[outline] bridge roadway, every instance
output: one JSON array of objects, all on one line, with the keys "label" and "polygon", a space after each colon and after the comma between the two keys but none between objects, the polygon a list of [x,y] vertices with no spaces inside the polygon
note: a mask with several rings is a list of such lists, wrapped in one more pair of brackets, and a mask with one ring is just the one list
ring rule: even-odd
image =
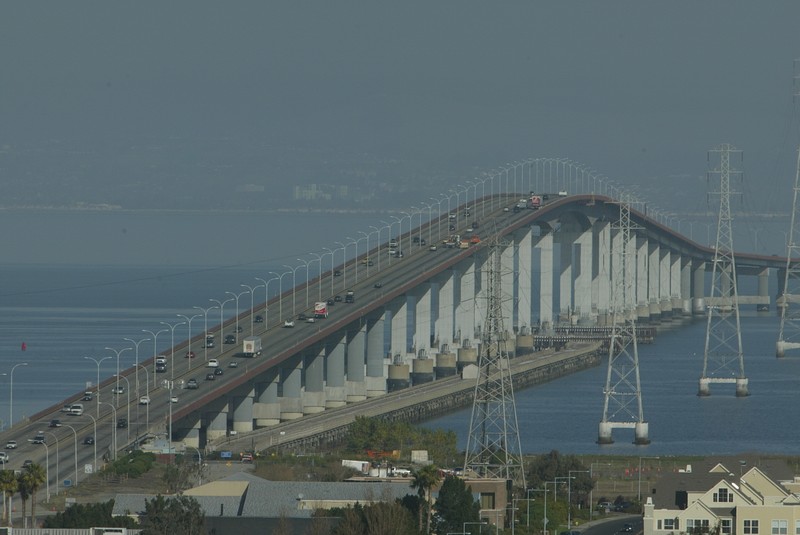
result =
[{"label": "bridge roadway", "polygon": [[[225,322],[224,327],[208,330],[217,337],[217,347],[208,351],[207,358],[218,358],[225,373],[212,382],[203,380],[209,369],[205,369],[204,333],[177,344],[172,351],[161,352],[170,357],[170,368],[166,374],[154,374],[153,358],[141,362],[148,371],[151,403],[148,407],[136,403],[145,390],[134,391],[136,382],[133,368],[121,372],[131,383],[125,395],[115,397],[110,391],[117,381],[112,377],[100,382],[101,412],[97,412],[97,399],[86,403],[84,416],[71,416],[58,412],[62,405],[80,399],[80,394],[44,410],[0,434],[0,442],[15,439],[20,448],[10,451],[9,468],[19,468],[25,458],[44,464],[44,447],[28,443],[37,431],[47,431],[49,448],[54,455],[53,434],[59,439],[60,477],[74,478],[74,457],[79,467],[79,480],[85,465],[93,463],[95,447],[80,444],[85,436],[95,434],[89,415],[97,417],[96,445],[98,458],[113,450],[113,432],[117,432],[117,450],[122,450],[140,437],[165,433],[171,407],[173,425],[185,417],[198,418],[204,407],[250,383],[261,374],[346,327],[379,313],[385,304],[438,273],[450,268],[487,244],[493,235],[504,236],[532,223],[551,224],[566,212],[579,212],[587,217],[612,219],[619,210],[611,199],[594,195],[582,195],[554,199],[537,211],[505,212],[503,208],[512,204],[518,196],[488,197],[471,204],[472,215],[465,219],[462,206],[457,210],[456,231],[463,234],[473,220],[480,221],[481,244],[465,249],[440,247],[441,239],[449,233],[447,213],[420,228],[402,235],[400,246],[406,256],[401,259],[389,258],[382,243],[368,253],[375,265],[361,265],[358,259],[349,259],[339,277],[330,271],[269,301],[267,323],[249,325],[253,314],[265,314],[263,304]],[[632,218],[651,235],[701,259],[713,259],[713,250],[699,245],[632,209]],[[309,312],[314,300],[344,293],[349,287],[355,291],[355,304],[338,303],[329,309],[329,318],[312,323],[297,323],[294,329],[281,328],[284,319],[302,311]],[[224,333],[231,332],[235,324],[243,327],[239,340],[250,334],[260,335],[264,341],[264,355],[251,359],[240,357],[241,344],[223,345]],[[747,266],[785,268],[785,258],[736,253],[737,261]],[[163,378],[173,378],[178,403],[169,404],[169,391],[162,387]],[[48,422],[54,418],[74,427],[76,435],[67,427],[47,428]],[[354,411],[366,411],[371,403],[381,403],[381,397],[354,405]],[[184,381],[195,377],[201,385],[197,390],[183,390]],[[129,428],[116,429],[117,417],[129,418]],[[427,246],[412,243],[411,236],[428,237]],[[196,359],[183,358],[188,348],[196,352]],[[428,251],[431,240],[440,245],[437,251]],[[274,440],[274,433],[257,432],[268,440]],[[116,404],[116,414],[112,414],[108,404],[109,399]],[[293,424],[292,439],[300,432]],[[227,367],[233,360],[240,365],[236,368]],[[380,288],[373,288],[378,280],[384,285]],[[144,375],[140,370],[139,381],[144,384]],[[250,433],[236,440],[249,440]],[[276,314],[281,309],[283,318]]]}]

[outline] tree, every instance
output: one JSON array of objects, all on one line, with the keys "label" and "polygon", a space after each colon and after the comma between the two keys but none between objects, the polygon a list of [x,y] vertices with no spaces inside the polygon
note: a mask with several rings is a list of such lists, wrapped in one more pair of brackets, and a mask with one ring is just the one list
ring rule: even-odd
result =
[{"label": "tree", "polygon": [[455,532],[463,528],[464,522],[480,522],[480,503],[473,499],[472,491],[461,478],[453,476],[446,476],[439,491],[435,507],[439,519],[435,528],[438,533]]},{"label": "tree", "polygon": [[36,527],[36,520],[35,516],[36,506],[36,493],[46,481],[46,473],[44,468],[40,465],[35,463],[29,465],[24,469],[27,476],[28,483],[28,487],[31,497],[31,521],[32,527]]},{"label": "tree", "polygon": [[364,506],[358,503],[351,507],[341,510],[331,510],[343,518],[331,532],[335,535],[418,535],[413,517],[408,510],[396,501],[392,503],[381,501]]},{"label": "tree", "polygon": [[74,504],[68,507],[63,511],[44,518],[43,528],[63,528],[84,529],[98,526],[134,528],[138,526],[134,519],[125,515],[114,517],[112,513],[114,505],[113,499],[106,502],[98,503]]},{"label": "tree", "polygon": [[[430,533],[431,521],[431,489],[439,483],[440,479],[438,468],[433,465],[427,465],[411,473],[413,478],[411,485],[412,488],[417,490],[419,496],[425,500],[426,504],[427,517],[426,528],[426,533]],[[419,529],[422,530],[422,519],[420,513],[419,524]]]},{"label": "tree", "polygon": [[167,498],[159,495],[154,498],[145,502],[145,513],[140,522],[142,530],[142,535],[171,535],[175,534],[198,535],[205,533],[205,518],[204,513],[199,504],[195,499],[184,495]]},{"label": "tree", "polygon": [[16,476],[12,470],[2,470],[0,473],[0,492],[2,492],[4,502],[3,505],[3,524],[7,526],[9,525],[10,510],[10,503],[11,499],[18,489],[18,482]]}]

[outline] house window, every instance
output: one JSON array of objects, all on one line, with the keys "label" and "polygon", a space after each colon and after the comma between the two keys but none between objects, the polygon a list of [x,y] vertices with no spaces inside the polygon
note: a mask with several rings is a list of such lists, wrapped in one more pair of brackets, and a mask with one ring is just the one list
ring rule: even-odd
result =
[{"label": "house window", "polygon": [[728,489],[723,487],[724,488],[719,488],[717,492],[713,494],[713,502],[724,503],[734,502],[733,498],[734,498],[733,494]]},{"label": "house window", "polygon": [[771,525],[771,535],[788,535],[788,520],[772,520]]},{"label": "house window", "polygon": [[663,524],[665,530],[673,530],[677,529],[676,524],[676,519],[670,518],[666,518],[668,519],[664,519]]},{"label": "house window", "polygon": [[709,519],[687,519],[687,524],[686,528],[689,533],[707,533],[709,529]]},{"label": "house window", "polygon": [[796,520],[795,523],[795,533],[796,535],[800,535],[800,520]]},{"label": "house window", "polygon": [[743,527],[744,535],[758,535],[759,531],[759,520],[743,520]]},{"label": "house window", "polygon": [[722,519],[720,524],[721,532],[722,534],[726,535],[730,535],[732,531],[731,528],[731,520],[729,519]]}]

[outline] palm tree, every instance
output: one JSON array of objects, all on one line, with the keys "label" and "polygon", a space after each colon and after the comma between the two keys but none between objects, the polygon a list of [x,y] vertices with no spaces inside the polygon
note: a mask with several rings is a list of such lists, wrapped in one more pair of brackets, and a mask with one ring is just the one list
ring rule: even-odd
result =
[{"label": "palm tree", "polygon": [[[427,503],[427,514],[426,533],[430,534],[431,514],[431,489],[439,484],[440,477],[438,468],[433,465],[426,465],[420,469],[412,472],[413,479],[411,484],[411,488],[416,489],[419,496]],[[420,529],[422,528],[421,515],[420,510]]]},{"label": "palm tree", "polygon": [[31,519],[32,527],[36,528],[35,508],[36,510],[36,493],[46,481],[46,473],[44,468],[38,464],[32,464],[26,467],[26,471],[28,478],[29,491],[31,496]]},{"label": "palm tree", "polygon": [[2,470],[0,473],[0,491],[3,497],[3,525],[8,526],[9,524],[10,511],[11,507],[10,503],[11,499],[16,492],[18,487],[17,479],[13,470]]},{"label": "palm tree", "polygon": [[26,469],[17,475],[17,489],[20,495],[22,506],[22,511],[23,527],[26,527],[27,522],[26,521],[27,501],[30,495],[29,477]]}]

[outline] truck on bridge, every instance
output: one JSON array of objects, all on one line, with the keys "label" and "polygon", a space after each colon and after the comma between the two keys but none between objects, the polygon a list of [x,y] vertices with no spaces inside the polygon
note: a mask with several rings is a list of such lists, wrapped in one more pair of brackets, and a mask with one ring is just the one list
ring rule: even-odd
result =
[{"label": "truck on bridge", "polygon": [[260,336],[249,336],[244,339],[243,344],[243,355],[246,357],[255,357],[260,355],[262,351],[262,344]]},{"label": "truck on bridge", "polygon": [[320,319],[324,319],[328,317],[328,313],[327,304],[325,301],[315,302],[314,311],[314,318]]}]

